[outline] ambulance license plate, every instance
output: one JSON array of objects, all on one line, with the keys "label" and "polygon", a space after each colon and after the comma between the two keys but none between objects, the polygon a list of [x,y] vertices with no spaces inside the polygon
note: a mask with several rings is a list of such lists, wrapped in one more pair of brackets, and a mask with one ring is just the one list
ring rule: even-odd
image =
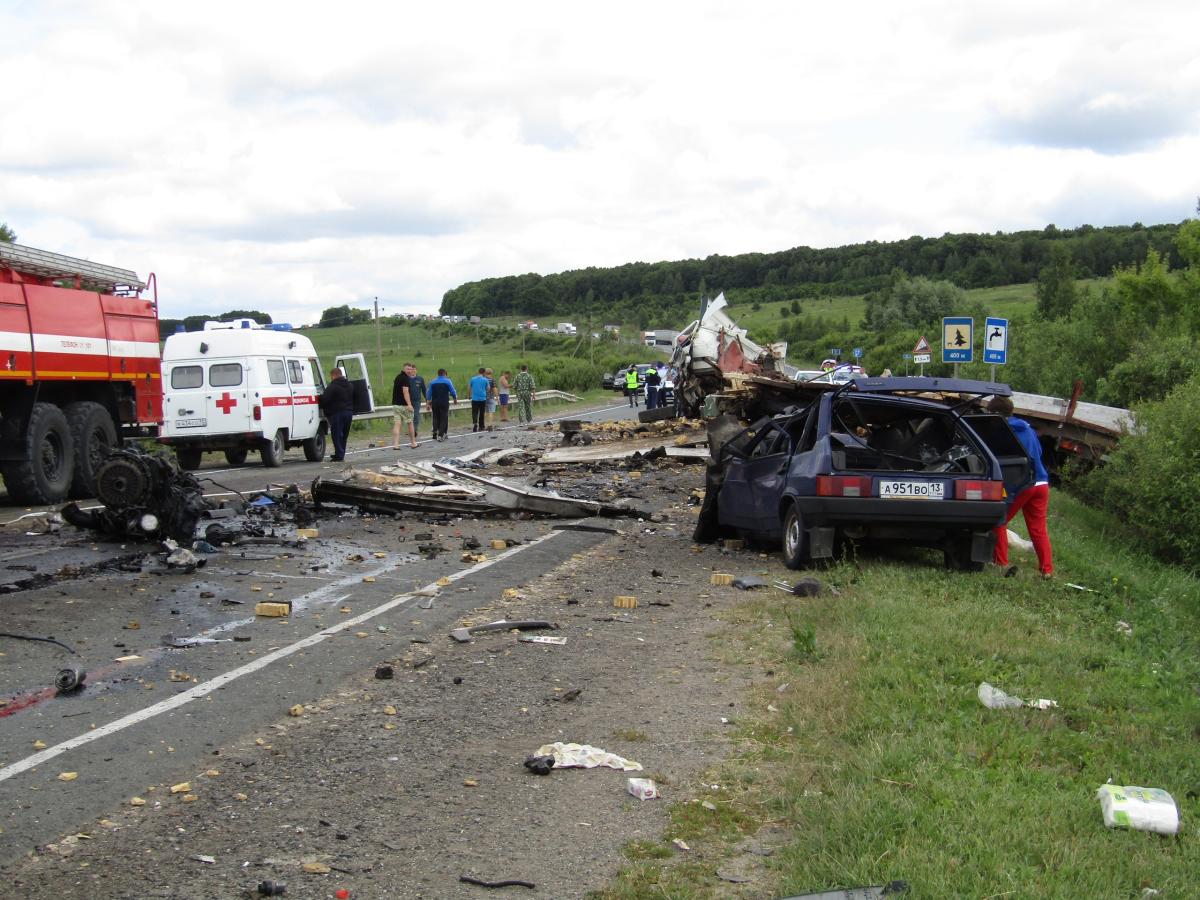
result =
[{"label": "ambulance license plate", "polygon": [[175,421],[175,426],[178,428],[188,428],[205,427],[207,423],[206,418],[190,418],[188,419],[179,419]]},{"label": "ambulance license plate", "polygon": [[944,496],[942,482],[906,481],[893,480],[880,480],[879,485],[879,498],[929,499],[942,500]]}]

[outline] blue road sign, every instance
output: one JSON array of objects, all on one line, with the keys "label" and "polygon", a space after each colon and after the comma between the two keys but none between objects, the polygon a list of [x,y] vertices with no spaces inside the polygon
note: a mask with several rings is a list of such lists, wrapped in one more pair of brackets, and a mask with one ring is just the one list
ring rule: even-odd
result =
[{"label": "blue road sign", "polygon": [[835,357],[840,357],[842,352],[842,348],[831,348],[830,351],[831,356]]},{"label": "blue road sign", "polygon": [[863,351],[861,347],[855,347],[853,350],[853,356],[856,358],[861,358],[863,354]]},{"label": "blue road sign", "polygon": [[983,362],[1001,365],[1006,364],[1008,331],[1008,319],[988,317],[986,321]]},{"label": "blue road sign", "polygon": [[902,357],[905,361],[910,360],[914,357],[912,353],[903,353]]},{"label": "blue road sign", "polygon": [[973,319],[969,317],[943,317],[943,330],[942,353],[944,363],[970,363],[973,359]]}]

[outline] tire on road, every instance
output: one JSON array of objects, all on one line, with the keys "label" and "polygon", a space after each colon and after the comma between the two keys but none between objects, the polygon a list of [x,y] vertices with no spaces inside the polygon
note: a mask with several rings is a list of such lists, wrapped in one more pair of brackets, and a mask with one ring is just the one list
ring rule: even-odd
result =
[{"label": "tire on road", "polygon": [[203,449],[196,447],[177,447],[175,452],[180,468],[186,471],[193,471],[199,469],[201,465],[203,453]]},{"label": "tire on road", "polygon": [[232,466],[239,466],[245,464],[248,454],[248,449],[245,447],[225,449],[224,453],[227,463]]},{"label": "tire on road", "polygon": [[320,429],[314,437],[304,440],[302,446],[306,461],[317,462],[323,460],[326,450],[326,434],[324,429]]},{"label": "tire on road", "polygon": [[66,498],[71,485],[74,466],[74,447],[68,422],[62,410],[50,403],[40,402],[33,404],[28,421],[8,420],[6,426],[17,430],[8,436],[16,438],[23,450],[23,459],[3,464],[2,474],[12,500],[25,504],[43,504],[56,503]]},{"label": "tire on road", "polygon": [[260,453],[263,465],[269,468],[274,468],[282,465],[286,444],[285,431],[279,428],[271,441],[263,440],[260,445]]},{"label": "tire on road", "polygon": [[639,422],[646,423],[668,420],[677,417],[677,410],[672,406],[668,406],[647,410],[643,410],[638,413]]},{"label": "tire on road", "polygon": [[64,412],[74,445],[74,469],[69,492],[70,497],[77,499],[96,497],[96,473],[101,463],[118,444],[116,427],[107,409],[98,402],[81,401],[66,405]]}]

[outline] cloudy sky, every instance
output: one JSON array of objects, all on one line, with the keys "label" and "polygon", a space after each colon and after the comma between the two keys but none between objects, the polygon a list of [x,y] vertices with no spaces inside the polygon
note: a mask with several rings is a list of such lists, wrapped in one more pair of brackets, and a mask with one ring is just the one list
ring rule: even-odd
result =
[{"label": "cloudy sky", "polygon": [[616,264],[975,231],[1179,221],[1195,214],[1200,175],[1200,4],[1181,2],[849,2],[819,5],[790,2],[485,3],[223,2],[0,0],[0,58],[5,84],[0,133],[0,216],[24,244],[157,274],[164,317],[256,307],[282,321],[313,322],[327,305],[381,303],[388,312],[435,311],[445,290],[480,277]]}]

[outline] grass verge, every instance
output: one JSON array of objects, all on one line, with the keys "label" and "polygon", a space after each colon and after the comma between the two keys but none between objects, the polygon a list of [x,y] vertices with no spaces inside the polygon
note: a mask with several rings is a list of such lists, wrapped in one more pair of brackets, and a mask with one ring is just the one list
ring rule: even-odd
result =
[{"label": "grass verge", "polygon": [[[1015,558],[1022,569],[1015,578],[945,573],[937,556],[920,550],[858,557],[817,574],[841,593],[810,600],[759,593],[738,608],[736,629],[717,650],[766,672],[754,699],[755,717],[740,724],[741,751],[704,777],[722,788],[712,796],[675,804],[663,847],[682,837],[693,849],[662,860],[643,850],[602,897],[780,896],[905,879],[913,897],[1139,897],[1150,887],[1165,897],[1197,896],[1200,748],[1200,582],[1141,553],[1115,520],[1056,491],[1050,511],[1058,577],[1042,582],[1031,556]],[[1110,778],[1116,783],[1166,788],[1177,799],[1183,824],[1177,837],[1105,828],[1095,790]],[[784,836],[746,884],[725,883],[717,874],[745,855],[745,840],[768,830]],[[984,680],[1022,698],[1055,698],[1058,709],[988,710],[978,702],[975,689]],[[773,556],[770,575],[784,574]]]}]

